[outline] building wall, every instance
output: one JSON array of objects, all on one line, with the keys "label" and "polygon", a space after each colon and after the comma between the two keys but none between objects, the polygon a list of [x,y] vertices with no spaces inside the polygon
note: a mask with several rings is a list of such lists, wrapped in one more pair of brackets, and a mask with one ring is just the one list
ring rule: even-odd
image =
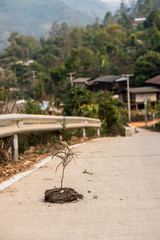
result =
[{"label": "building wall", "polygon": [[136,103],[140,103],[144,102],[145,99],[150,99],[151,102],[156,102],[157,100],[157,98],[156,93],[140,93],[138,94],[139,93],[135,94],[135,101]]}]

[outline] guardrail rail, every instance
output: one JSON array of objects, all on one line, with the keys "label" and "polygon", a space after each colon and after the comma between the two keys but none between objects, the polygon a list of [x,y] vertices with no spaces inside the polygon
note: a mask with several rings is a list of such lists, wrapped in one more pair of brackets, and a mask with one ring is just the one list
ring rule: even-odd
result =
[{"label": "guardrail rail", "polygon": [[13,156],[14,160],[18,161],[18,134],[20,134],[29,132],[42,131],[54,131],[58,130],[67,129],[82,128],[82,136],[84,137],[86,136],[85,132],[85,128],[96,128],[97,130],[97,135],[100,136],[100,132],[101,122],[99,119],[88,118],[82,117],[56,116],[40,115],[18,114],[7,114],[3,115],[0,115],[0,138],[3,138],[9,136],[13,136]]}]

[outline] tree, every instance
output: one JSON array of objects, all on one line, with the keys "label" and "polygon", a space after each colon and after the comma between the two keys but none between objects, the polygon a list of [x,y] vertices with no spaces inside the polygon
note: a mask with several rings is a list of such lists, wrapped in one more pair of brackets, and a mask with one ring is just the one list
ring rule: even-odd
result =
[{"label": "tree", "polygon": [[117,47],[122,47],[124,46],[127,39],[127,35],[123,27],[122,26],[115,23],[113,24],[112,24],[106,27],[104,27],[105,32],[106,31],[108,38],[107,36],[107,41]]},{"label": "tree", "polygon": [[108,133],[110,132],[114,133],[114,129],[119,128],[119,129],[124,127],[123,126],[126,124],[127,112],[128,111],[124,110],[124,103],[118,100],[113,98],[112,94],[105,91],[106,92],[102,92],[98,93],[97,100],[98,105],[99,103],[99,117],[102,121],[103,126]]},{"label": "tree", "polygon": [[55,55],[50,53],[45,53],[47,54],[43,55],[39,62],[46,68],[50,68],[54,66],[58,65],[59,61],[59,60]]},{"label": "tree", "polygon": [[34,92],[34,96],[36,100],[42,101],[44,99],[45,95],[45,85],[43,79],[41,79],[43,78],[39,79],[36,81],[36,85],[33,94]]},{"label": "tree", "polygon": [[80,47],[82,48],[72,50],[70,55],[67,59],[65,63],[67,71],[70,72],[75,72],[83,74],[90,74],[91,70],[93,66],[94,60],[94,55],[93,51],[88,48],[84,47]]},{"label": "tree", "polygon": [[4,85],[5,86],[9,87],[13,87],[14,85],[14,88],[17,84],[17,78],[14,72],[8,69],[6,69],[2,72],[4,73],[0,76],[0,83]]},{"label": "tree", "polygon": [[140,16],[147,17],[153,10],[153,0],[138,0],[137,2],[138,16]]},{"label": "tree", "polygon": [[155,16],[157,15],[157,11],[152,11],[149,15],[144,23],[144,27],[147,28],[153,27],[154,23]]},{"label": "tree", "polygon": [[130,40],[131,46],[136,46],[137,44],[137,35],[134,33],[133,32],[130,36]]},{"label": "tree", "polygon": [[81,107],[82,105],[91,103],[91,93],[90,91],[80,87],[72,87],[69,92],[68,98],[66,104],[64,106],[64,114],[70,116],[81,116],[83,115],[81,109]]},{"label": "tree", "polygon": [[139,86],[144,85],[144,81],[150,78],[160,74],[160,53],[159,53],[152,51],[148,51],[144,56],[140,56],[136,62],[133,67],[133,72],[135,76],[135,81],[134,85],[137,86]]},{"label": "tree", "polygon": [[82,28],[78,26],[74,26],[71,28],[70,35],[69,33],[71,40],[72,44],[72,48],[78,48],[82,46]]},{"label": "tree", "polygon": [[95,42],[96,50],[100,50],[100,51],[105,47],[106,47],[108,40],[109,37],[106,31],[105,32],[105,28],[101,29],[100,32],[99,30],[95,36]]},{"label": "tree", "polygon": [[50,32],[49,33],[49,34],[51,38],[54,37],[59,37],[60,27],[60,26],[57,22],[53,22],[51,28]]},{"label": "tree", "polygon": [[13,56],[20,59],[25,59],[32,58],[36,52],[40,50],[40,45],[39,41],[32,37],[33,36],[17,35],[17,33],[12,33],[9,39],[10,43],[11,42],[10,46],[6,49],[5,50],[5,55],[8,56]]},{"label": "tree", "polygon": [[51,68],[50,73],[51,77],[54,81],[54,82],[56,85],[66,77],[66,71],[64,66],[57,66],[59,67],[55,67]]},{"label": "tree", "polygon": [[117,23],[121,25],[125,28],[128,29],[132,29],[132,22],[131,18],[128,14],[128,10],[127,6],[124,2],[123,0],[120,5],[120,7],[118,11],[116,16],[117,18]]},{"label": "tree", "polygon": [[111,15],[113,14],[109,11],[110,12],[107,12],[103,20],[103,21],[102,25],[105,26],[112,24],[114,21],[115,23],[114,16]]},{"label": "tree", "polygon": [[39,102],[32,101],[29,97],[27,100],[26,98],[27,103],[25,105],[25,109],[21,111],[23,112],[21,113],[29,114],[33,114],[44,115],[44,112],[41,108],[41,106]]},{"label": "tree", "polygon": [[150,29],[148,33],[148,37],[147,42],[148,40],[148,45],[150,48],[151,49],[154,51],[160,52],[160,31],[156,28],[154,27]]}]

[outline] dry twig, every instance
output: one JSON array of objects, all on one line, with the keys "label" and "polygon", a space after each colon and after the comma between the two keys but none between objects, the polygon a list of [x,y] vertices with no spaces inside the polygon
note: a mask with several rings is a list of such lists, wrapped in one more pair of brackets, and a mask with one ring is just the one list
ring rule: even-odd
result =
[{"label": "dry twig", "polygon": [[66,142],[60,141],[60,143],[62,147],[62,149],[53,154],[52,158],[56,156],[57,157],[61,159],[61,161],[56,168],[55,172],[57,172],[58,169],[61,165],[63,169],[62,168],[61,184],[61,190],[63,186],[64,174],[65,170],[68,164],[69,164],[73,159],[75,163],[75,158],[78,157],[78,152],[76,152],[76,153],[72,151]]}]

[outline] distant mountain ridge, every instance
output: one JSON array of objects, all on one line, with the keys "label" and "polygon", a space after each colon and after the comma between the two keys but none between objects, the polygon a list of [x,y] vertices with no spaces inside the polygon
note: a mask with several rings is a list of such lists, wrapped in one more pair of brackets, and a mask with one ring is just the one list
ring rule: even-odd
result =
[{"label": "distant mountain ridge", "polygon": [[60,23],[65,22],[71,25],[85,25],[93,23],[98,16],[102,20],[107,11],[115,10],[119,6],[113,3],[109,4],[98,0],[39,0],[4,0],[0,0],[0,45],[2,45],[9,36],[11,32],[17,32],[21,34],[31,35],[35,37],[39,37],[42,35],[46,35],[50,29],[52,23],[55,21]]}]

